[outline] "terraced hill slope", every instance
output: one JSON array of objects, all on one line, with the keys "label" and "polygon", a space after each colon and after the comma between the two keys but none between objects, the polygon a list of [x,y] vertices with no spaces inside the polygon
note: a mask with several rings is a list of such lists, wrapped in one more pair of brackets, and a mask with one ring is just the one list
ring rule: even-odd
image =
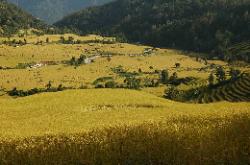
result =
[{"label": "terraced hill slope", "polygon": [[233,60],[234,59],[240,59],[245,61],[250,62],[250,41],[248,42],[244,42],[236,44],[232,46],[228,49],[231,55],[231,59]]},{"label": "terraced hill slope", "polygon": [[198,98],[198,102],[201,103],[208,103],[222,101],[236,102],[245,101],[250,101],[250,73],[243,73],[240,78],[233,82],[228,83],[225,85],[217,87],[218,88],[211,89],[203,94]]}]

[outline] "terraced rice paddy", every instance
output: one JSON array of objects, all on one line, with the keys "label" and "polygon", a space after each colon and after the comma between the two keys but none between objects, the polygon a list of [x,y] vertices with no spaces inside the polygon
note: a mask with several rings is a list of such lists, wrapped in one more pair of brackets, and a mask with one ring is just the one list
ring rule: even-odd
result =
[{"label": "terraced rice paddy", "polygon": [[199,97],[198,102],[201,103],[207,103],[223,101],[236,102],[242,102],[246,101],[246,102],[250,101],[250,74],[248,73],[243,73],[239,79],[235,81],[222,86],[220,86],[214,89],[209,90],[209,92],[206,92]]},{"label": "terraced rice paddy", "polygon": [[235,57],[242,60],[243,58],[244,60],[249,62],[250,58],[250,42],[241,42],[243,43],[239,43],[234,45],[229,48],[229,51],[232,55],[233,59],[236,59],[233,57]]},{"label": "terraced rice paddy", "polygon": [[247,54],[249,55],[250,51],[250,42],[242,42],[244,43],[240,43],[236,44],[229,48],[229,49],[233,54],[237,55],[244,54],[242,53]]}]

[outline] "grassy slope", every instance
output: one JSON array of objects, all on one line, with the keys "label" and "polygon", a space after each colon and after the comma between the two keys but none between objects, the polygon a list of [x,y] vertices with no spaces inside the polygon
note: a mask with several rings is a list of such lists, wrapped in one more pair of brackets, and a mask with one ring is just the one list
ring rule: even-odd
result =
[{"label": "grassy slope", "polygon": [[96,128],[100,128],[126,124],[131,125],[141,124],[145,122],[164,122],[168,120],[174,120],[186,115],[190,119],[196,117],[200,119],[209,120],[227,118],[235,114],[244,114],[249,115],[249,103],[239,103],[235,104],[227,103],[223,103],[204,105],[195,105],[172,102],[146,93],[138,91],[118,89],[117,90],[107,89],[102,89],[98,90],[94,89],[86,90],[70,91],[55,93],[48,93],[24,98],[0,100],[0,109],[1,113],[0,120],[0,134],[1,138],[5,137],[10,138],[20,137],[41,136],[47,134],[53,134],[51,135],[62,134],[79,133]]}]

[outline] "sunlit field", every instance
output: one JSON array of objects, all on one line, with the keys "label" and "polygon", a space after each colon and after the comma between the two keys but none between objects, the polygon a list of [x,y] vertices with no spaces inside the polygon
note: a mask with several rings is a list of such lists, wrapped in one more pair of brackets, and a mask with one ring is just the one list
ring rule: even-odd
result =
[{"label": "sunlit field", "polygon": [[[127,81],[122,74],[135,74],[142,79],[148,79],[152,80],[159,79],[159,70],[168,69],[170,75],[176,72],[179,78],[190,77],[194,79],[191,83],[178,85],[177,89],[186,90],[207,85],[209,75],[214,72],[213,65],[222,67],[228,72],[231,66],[227,63],[219,60],[198,61],[194,53],[154,47],[116,42],[114,38],[104,38],[100,36],[78,36],[68,33],[64,38],[73,37],[87,43],[77,44],[66,44],[58,43],[62,35],[27,36],[27,44],[21,46],[0,44],[0,164],[7,165],[11,164],[62,165],[78,165],[107,164],[114,165],[143,164],[147,165],[170,164],[201,164],[205,165],[216,164],[238,164],[247,165],[250,161],[250,103],[244,100],[248,100],[249,78],[248,74],[232,84],[222,86],[219,91],[211,91],[217,103],[203,104],[196,104],[188,102],[176,102],[164,98],[165,91],[170,86],[163,84],[154,87],[143,86],[136,90],[127,88],[123,86]],[[112,89],[102,86],[106,89],[97,89],[95,81],[103,77],[116,83],[119,87]],[[68,64],[72,57],[80,58],[82,54],[88,57],[96,57],[92,62],[77,66]],[[36,89],[44,89],[40,93],[19,97],[12,97],[9,91]],[[249,73],[249,67],[239,66],[233,66],[243,73]],[[223,101],[223,96],[232,98],[236,97],[244,99],[230,102]],[[65,90],[51,91],[45,88],[54,88],[58,89],[66,86]],[[0,41],[16,39],[17,40],[25,38],[1,38]],[[147,49],[155,49],[149,54],[144,55]],[[103,43],[104,40],[110,40],[115,43]],[[33,67],[44,62],[50,64]],[[118,73],[116,68],[124,70]],[[42,40],[43,44],[35,44]],[[50,42],[45,43],[48,37]],[[222,100],[216,100],[218,96]],[[178,62],[180,66],[176,66]]]},{"label": "sunlit field", "polygon": [[[61,92],[53,94],[43,94],[15,100],[0,101],[1,119],[0,131],[1,139],[0,146],[1,160],[2,164],[7,164],[11,162],[18,162],[36,164],[71,164],[80,163],[95,164],[99,162],[106,164],[110,164],[122,163],[129,161],[136,163],[147,163],[151,161],[155,164],[171,160],[175,163],[180,161],[201,164],[213,164],[218,161],[241,162],[245,165],[249,160],[249,148],[250,122],[249,103],[220,103],[205,105],[196,105],[172,102],[143,92],[128,90],[100,89],[102,90],[93,89],[91,90],[84,90]],[[147,155],[141,156],[147,151]],[[50,157],[51,153],[54,157]],[[22,155],[26,155],[25,159]]]},{"label": "sunlit field", "polygon": [[[197,62],[194,57],[192,58],[188,56],[183,52],[167,49],[158,49],[151,54],[146,56],[143,56],[144,49],[151,47],[122,43],[107,44],[95,43],[91,43],[92,40],[108,40],[108,39],[97,36],[90,35],[85,37],[77,37],[83,41],[91,41],[87,44],[60,44],[51,42],[40,45],[34,45],[34,43],[30,43],[26,45],[16,47],[12,46],[0,45],[0,66],[13,68],[14,69],[0,70],[0,87],[10,90],[15,87],[19,89],[28,89],[36,87],[44,87],[50,80],[56,86],[62,84],[65,86],[78,87],[84,84],[90,87],[94,80],[100,77],[111,76],[120,80],[111,70],[113,67],[121,66],[128,71],[137,73],[140,68],[143,72],[153,72],[156,70],[168,69],[170,74],[177,72],[179,77],[184,77],[188,76],[200,78],[202,83],[206,83],[210,70],[209,68],[205,70],[199,70],[200,68],[205,67],[204,62]],[[76,67],[63,64],[63,62],[69,60],[73,57],[78,57],[82,54],[89,56],[96,56],[102,53],[106,55],[112,55],[111,61],[104,56],[95,59],[95,62],[87,65],[83,65]],[[34,69],[29,68],[19,69],[14,68],[20,64],[27,64],[31,63],[38,64],[43,62],[53,62],[57,65],[49,65]],[[61,35],[48,35],[39,37],[39,39],[44,41],[48,38],[53,41],[58,41]],[[225,62],[214,60],[216,61],[209,61],[209,64],[219,64],[227,67]],[[181,68],[175,68],[175,63],[181,63]],[[28,37],[28,40],[36,42],[35,37]],[[73,36],[76,40],[76,36],[68,34],[63,37]]]}]

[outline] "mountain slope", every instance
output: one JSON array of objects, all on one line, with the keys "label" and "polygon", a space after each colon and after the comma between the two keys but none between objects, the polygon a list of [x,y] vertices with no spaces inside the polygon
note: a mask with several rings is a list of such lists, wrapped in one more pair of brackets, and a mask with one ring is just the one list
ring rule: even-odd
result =
[{"label": "mountain slope", "polygon": [[83,8],[95,5],[100,5],[107,2],[109,2],[112,0],[38,0],[7,0],[9,1],[20,6],[22,8],[29,12],[36,17],[37,17],[49,23],[52,23],[58,21],[58,20],[63,18],[64,16],[77,11]]},{"label": "mountain slope", "polygon": [[166,0],[119,0],[102,6],[89,8],[67,17],[56,23],[57,26],[71,28],[83,34],[92,33],[99,33],[107,35],[116,35],[124,37],[130,41],[138,42],[143,42],[151,45],[173,47],[189,50],[208,52],[213,52],[215,54],[223,54],[225,49],[232,43],[236,43],[242,41],[249,40],[250,36],[250,16],[249,12],[250,4],[250,0],[214,0],[210,1],[194,0],[184,0],[180,1]]},{"label": "mountain slope", "polygon": [[46,27],[46,25],[41,21],[35,18],[29,14],[23,11],[19,8],[14,5],[9,3],[4,0],[0,0],[0,35],[10,35],[16,33],[18,30],[23,29],[31,28],[42,29]]}]

